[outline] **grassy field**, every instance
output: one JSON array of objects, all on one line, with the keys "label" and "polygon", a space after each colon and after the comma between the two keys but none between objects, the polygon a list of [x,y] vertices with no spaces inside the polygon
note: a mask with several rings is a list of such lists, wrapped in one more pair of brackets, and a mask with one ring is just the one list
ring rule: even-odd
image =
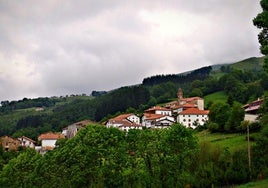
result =
[{"label": "grassy field", "polygon": [[209,103],[207,102],[211,102],[210,101],[214,103],[221,102],[225,103],[226,102],[228,97],[227,96],[225,93],[226,92],[221,91],[219,92],[217,92],[204,96],[205,106]]},{"label": "grassy field", "polygon": [[239,62],[232,64],[231,63],[231,67],[236,69],[243,70],[249,70],[258,71],[263,70],[263,57],[251,57],[253,58],[249,58]]},{"label": "grassy field", "polygon": [[[212,146],[225,148],[229,148],[230,151],[233,152],[240,149],[247,148],[247,139],[246,134],[232,134],[214,133],[210,133],[209,131],[205,130],[206,131],[199,132],[195,134],[197,137],[200,143],[203,142],[207,142],[211,143]],[[253,143],[255,142],[251,142],[251,145],[255,144]],[[254,134],[256,134],[255,132]]]},{"label": "grassy field", "polygon": [[248,183],[243,185],[237,186],[234,188],[267,188],[268,186],[268,179],[265,180],[253,182]]}]

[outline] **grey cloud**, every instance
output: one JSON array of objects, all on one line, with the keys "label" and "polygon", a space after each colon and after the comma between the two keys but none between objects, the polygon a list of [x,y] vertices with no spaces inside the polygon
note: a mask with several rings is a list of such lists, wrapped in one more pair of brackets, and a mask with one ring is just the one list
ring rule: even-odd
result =
[{"label": "grey cloud", "polygon": [[[1,100],[25,97],[61,95],[76,93],[89,93],[93,90],[109,90],[125,85],[130,85],[140,83],[144,77],[158,74],[177,73],[217,63],[230,62],[259,55],[259,45],[257,39],[258,30],[252,25],[252,19],[260,9],[258,2],[251,0],[228,0],[224,1],[216,0],[191,0],[187,1],[179,0],[133,1],[117,0],[105,1],[87,0],[71,1],[51,0],[38,2],[30,0],[21,2],[5,1],[0,1],[0,80],[1,88],[0,92]],[[179,20],[169,19],[173,15]],[[168,17],[161,20],[163,15]],[[14,62],[20,63],[17,67]],[[145,12],[149,18],[144,17]],[[11,70],[16,74],[10,74]]]}]

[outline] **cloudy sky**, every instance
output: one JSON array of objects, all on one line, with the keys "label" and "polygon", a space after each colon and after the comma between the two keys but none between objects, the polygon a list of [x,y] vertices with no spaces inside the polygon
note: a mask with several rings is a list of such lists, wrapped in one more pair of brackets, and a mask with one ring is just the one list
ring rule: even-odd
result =
[{"label": "cloudy sky", "polygon": [[254,0],[137,0],[130,1],[120,0],[49,0],[42,1],[28,0],[18,1],[0,0],[0,100],[17,100],[25,97],[30,98],[48,96],[57,96],[69,94],[90,94],[92,90],[109,90],[123,86],[141,83],[143,78],[158,74],[168,74],[179,73],[214,64],[229,63],[255,56],[260,56],[257,35],[260,31],[252,25],[252,20],[261,10],[258,1]]}]

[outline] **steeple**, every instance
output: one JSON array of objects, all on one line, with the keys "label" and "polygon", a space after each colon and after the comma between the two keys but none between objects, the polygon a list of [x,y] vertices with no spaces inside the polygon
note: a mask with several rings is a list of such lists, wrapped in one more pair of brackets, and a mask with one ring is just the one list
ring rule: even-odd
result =
[{"label": "steeple", "polygon": [[181,88],[179,88],[178,91],[177,95],[178,99],[179,102],[182,98],[183,100],[183,93]]}]

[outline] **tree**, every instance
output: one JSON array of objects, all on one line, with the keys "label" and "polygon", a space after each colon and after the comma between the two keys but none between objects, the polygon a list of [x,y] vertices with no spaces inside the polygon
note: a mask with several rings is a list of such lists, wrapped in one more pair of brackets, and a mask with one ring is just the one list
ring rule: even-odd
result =
[{"label": "tree", "polygon": [[231,109],[229,118],[224,127],[225,131],[231,132],[235,131],[239,131],[241,128],[241,122],[243,121],[245,114],[245,112],[241,105],[240,105],[236,103],[235,103]]},{"label": "tree", "polygon": [[[215,103],[210,107],[209,120],[211,125],[209,125],[209,129],[211,127],[212,129],[210,130],[216,131],[215,129],[219,128],[218,129],[218,131],[223,131],[224,129],[225,124],[228,120],[231,112],[231,107],[227,104],[219,103]],[[215,125],[217,124],[218,126]],[[214,124],[211,124],[212,123]]]},{"label": "tree", "polygon": [[268,0],[261,0],[260,2],[261,8],[262,6],[263,11],[256,16],[253,20],[253,23],[257,28],[262,29],[258,36],[259,43],[261,44],[260,50],[262,54],[263,54],[267,57],[264,58],[264,69],[268,74],[268,57],[267,59],[268,51]]},{"label": "tree", "polygon": [[36,152],[36,151],[32,149],[28,149],[20,153],[18,157],[11,160],[10,160],[8,164],[4,166],[4,167],[0,174],[0,186],[3,187],[35,187],[35,181],[37,178],[36,174],[34,172],[36,166],[41,157],[41,155]]}]

